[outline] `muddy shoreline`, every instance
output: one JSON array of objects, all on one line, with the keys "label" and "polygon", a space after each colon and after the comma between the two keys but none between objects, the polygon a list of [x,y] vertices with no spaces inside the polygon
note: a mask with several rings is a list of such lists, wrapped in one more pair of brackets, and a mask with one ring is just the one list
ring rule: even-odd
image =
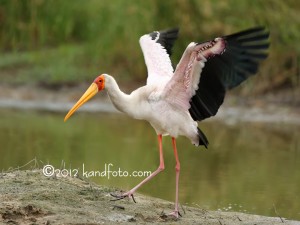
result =
[{"label": "muddy shoreline", "polygon": [[165,215],[173,209],[173,203],[159,199],[138,194],[135,197],[137,203],[127,199],[117,202],[111,201],[110,193],[115,193],[120,191],[118,189],[100,186],[82,178],[51,176],[53,177],[45,177],[40,169],[31,170],[7,172],[0,173],[0,224],[45,224],[49,225],[60,224],[145,224],[192,224],[223,225],[227,224],[236,225],[252,224],[269,225],[286,224],[293,225],[300,224],[298,221],[292,221],[279,217],[269,217],[232,212],[210,211],[198,208],[188,207],[183,205],[181,209],[183,216],[177,220],[172,217]]},{"label": "muddy shoreline", "polygon": [[[214,120],[219,120],[229,124],[234,124],[240,122],[255,122],[278,123],[283,123],[295,125],[300,125],[300,103],[296,96],[300,96],[300,93],[293,94],[293,97],[286,97],[290,95],[285,93],[280,93],[272,96],[268,95],[257,97],[249,98],[233,95],[229,94],[225,99],[224,103],[220,108],[216,116],[212,117],[205,121]],[[88,84],[83,84],[72,87],[62,87],[56,90],[43,88],[39,86],[29,85],[20,86],[15,89],[8,85],[0,85],[0,109],[32,110],[65,113],[69,110],[80,97],[85,90]],[[110,101],[106,93],[103,91],[79,109],[80,111],[96,113],[98,112],[111,113],[118,113]],[[129,88],[125,89],[125,93],[130,93]],[[277,96],[283,96],[281,99]]]}]

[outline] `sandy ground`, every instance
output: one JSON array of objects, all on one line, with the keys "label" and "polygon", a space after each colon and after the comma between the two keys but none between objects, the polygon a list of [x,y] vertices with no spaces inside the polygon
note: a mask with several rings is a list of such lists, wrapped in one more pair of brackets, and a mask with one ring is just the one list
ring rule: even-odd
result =
[{"label": "sandy ground", "polygon": [[95,224],[189,224],[222,225],[274,225],[279,224],[300,225],[300,222],[287,220],[279,217],[275,218],[232,212],[209,211],[197,208],[182,206],[181,211],[182,216],[178,219],[165,215],[173,210],[173,203],[159,199],[136,194],[135,197],[137,203],[127,199],[115,202],[111,201],[110,193],[118,193],[120,190],[97,185],[81,178],[67,177],[56,177],[58,176],[47,177],[43,175],[41,170],[27,170],[25,171],[16,171],[5,173],[0,173],[0,224],[42,224],[46,225],[63,224],[77,225],[82,224],[90,225]]}]

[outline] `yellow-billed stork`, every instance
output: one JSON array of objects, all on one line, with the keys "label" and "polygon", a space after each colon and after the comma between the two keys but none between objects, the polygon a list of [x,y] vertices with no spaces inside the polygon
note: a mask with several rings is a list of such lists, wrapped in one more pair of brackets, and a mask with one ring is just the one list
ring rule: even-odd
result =
[{"label": "yellow-billed stork", "polygon": [[105,89],[113,104],[118,110],[134,118],[148,121],[155,130],[158,137],[160,163],[158,169],[136,186],[127,192],[119,195],[113,195],[118,200],[127,197],[133,197],[134,192],[145,183],[164,170],[164,164],[162,144],[162,136],[168,135],[172,136],[172,142],[176,163],[176,186],[175,209],[170,215],[177,217],[180,215],[178,207],[178,188],[180,168],[176,145],[176,138],[181,135],[187,137],[195,146],[204,145],[207,149],[208,141],[205,135],[198,127],[198,122],[216,114],[224,99],[226,90],[234,88],[249,77],[257,72],[260,61],[267,57],[268,42],[269,32],[262,27],[257,27],[230,35],[219,37],[207,42],[201,43],[192,42],[187,47],[174,71],[170,58],[172,46],[177,38],[178,28],[161,31],[157,31],[141,36],[140,42],[148,72],[147,84],[128,94],[122,92],[114,78],[107,74],[100,74],[64,118],[65,121],[82,105],[100,91]]}]

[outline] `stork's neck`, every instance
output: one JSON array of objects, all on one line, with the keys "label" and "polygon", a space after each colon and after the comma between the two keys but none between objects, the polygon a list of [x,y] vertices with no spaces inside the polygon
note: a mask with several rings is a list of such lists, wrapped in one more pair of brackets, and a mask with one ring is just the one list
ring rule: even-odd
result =
[{"label": "stork's neck", "polygon": [[105,88],[114,106],[120,111],[125,113],[130,114],[130,95],[126,94],[120,90],[120,89],[116,81],[113,77],[109,75],[105,75]]}]

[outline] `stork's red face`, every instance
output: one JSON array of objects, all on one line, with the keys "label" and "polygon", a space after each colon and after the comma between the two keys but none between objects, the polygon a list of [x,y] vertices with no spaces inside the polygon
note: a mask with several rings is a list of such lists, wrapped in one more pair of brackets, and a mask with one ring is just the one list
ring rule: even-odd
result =
[{"label": "stork's red face", "polygon": [[104,75],[101,75],[99,76],[95,79],[93,83],[95,83],[97,85],[98,89],[98,91],[100,91],[104,89],[105,87],[105,80]]},{"label": "stork's red face", "polygon": [[97,93],[105,88],[105,79],[104,75],[99,75],[94,81],[82,96],[77,102],[70,110],[66,116],[65,115],[64,121],[65,121],[81,106],[90,99]]}]

